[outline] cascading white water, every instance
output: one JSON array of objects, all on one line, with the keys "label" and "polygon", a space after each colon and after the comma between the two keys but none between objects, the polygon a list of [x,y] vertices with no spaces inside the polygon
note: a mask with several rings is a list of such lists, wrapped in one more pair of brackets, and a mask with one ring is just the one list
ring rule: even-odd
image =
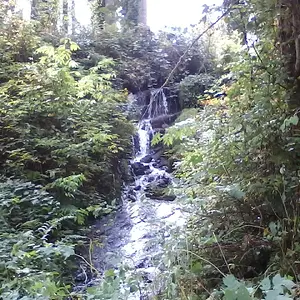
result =
[{"label": "cascading white water", "polygon": [[[160,89],[151,91],[151,95],[149,103],[146,112],[140,121],[139,121],[137,134],[139,142],[139,148],[136,156],[133,161],[138,162],[143,161],[143,158],[150,153],[151,145],[151,140],[153,136],[154,132],[151,123],[151,119],[164,115],[167,115],[169,111],[168,106],[167,98],[163,90]],[[149,165],[149,172],[145,175],[141,176],[140,178],[136,178],[136,185],[141,187],[142,191],[149,183],[148,179],[149,177],[153,178],[153,181],[164,178],[168,180],[171,178],[168,172],[162,169],[155,167],[153,162],[148,163],[144,162],[144,165]]]},{"label": "cascading white water", "polygon": [[168,105],[167,98],[163,90],[161,89],[157,89],[159,90],[155,90],[151,91],[151,95],[150,102],[148,106],[148,111],[147,109],[148,114],[148,118],[152,118],[166,114],[168,114],[169,108],[168,110]]},{"label": "cascading white water", "polygon": [[148,153],[150,147],[150,143],[151,135],[153,134],[153,130],[151,124],[151,120],[147,119],[146,119],[139,122],[138,129],[137,133],[139,141],[139,151],[135,161],[137,161],[146,156]]},{"label": "cascading white water", "polygon": [[135,160],[141,159],[149,153],[151,139],[153,135],[153,129],[151,123],[151,119],[159,116],[168,114],[168,105],[167,98],[165,94],[162,89],[158,89],[160,90],[155,90],[151,91],[151,95],[149,103],[145,114],[148,118],[142,118],[138,125],[138,129],[137,133],[139,141],[139,149],[137,158]]},{"label": "cascading white water", "polygon": [[[95,228],[105,228],[104,233],[107,242],[103,242],[105,246],[101,248],[95,249],[93,261],[95,266],[100,270],[105,270],[109,268],[114,268],[119,263],[124,263],[130,265],[135,271],[140,273],[146,278],[150,277],[155,279],[155,275],[159,270],[155,268],[160,260],[163,249],[164,240],[168,237],[170,228],[174,226],[182,225],[185,219],[178,204],[166,200],[148,196],[148,191],[150,185],[165,186],[171,183],[171,177],[164,167],[158,164],[161,158],[157,151],[151,148],[151,142],[154,132],[152,125],[153,119],[165,115],[169,113],[167,98],[162,90],[155,90],[151,92],[150,101],[144,114],[138,124],[137,129],[137,135],[138,143],[134,143],[136,156],[131,161],[131,167],[135,165],[143,170],[134,176],[135,182],[126,186],[123,196],[123,208],[117,212],[111,226],[105,225],[110,221],[105,219]],[[140,293],[133,293],[128,299],[132,299],[136,300],[141,299]],[[139,284],[145,289],[147,285],[144,281]],[[142,103],[139,105],[146,105]]]}]

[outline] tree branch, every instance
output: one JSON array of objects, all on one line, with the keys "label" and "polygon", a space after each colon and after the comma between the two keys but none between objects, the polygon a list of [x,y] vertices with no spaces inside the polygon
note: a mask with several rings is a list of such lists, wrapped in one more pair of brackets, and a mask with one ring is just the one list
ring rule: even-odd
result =
[{"label": "tree branch", "polygon": [[222,19],[231,11],[231,7],[230,7],[214,22],[209,26],[195,38],[185,51],[180,57],[174,68],[173,68],[168,77],[164,83],[161,87],[162,90],[169,82],[173,76],[175,72],[181,63],[183,59],[188,53],[191,49],[198,41],[199,39],[211,29]]}]

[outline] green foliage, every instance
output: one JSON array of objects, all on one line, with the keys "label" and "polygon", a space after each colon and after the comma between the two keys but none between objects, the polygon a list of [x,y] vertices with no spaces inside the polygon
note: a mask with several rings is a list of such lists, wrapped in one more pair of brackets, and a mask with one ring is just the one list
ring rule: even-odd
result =
[{"label": "green foliage", "polygon": [[[216,299],[293,299],[295,291],[291,280],[297,281],[300,270],[296,258],[299,254],[299,205],[298,201],[299,187],[299,109],[291,111],[287,104],[290,96],[287,86],[288,76],[282,69],[284,61],[274,42],[276,38],[275,21],[278,12],[273,5],[273,1],[253,1],[234,5],[232,1],[225,1],[229,6],[233,5],[228,21],[239,33],[243,40],[244,48],[234,60],[230,60],[230,71],[236,80],[230,87],[224,85],[228,97],[201,111],[195,116],[186,116],[187,122],[179,122],[169,129],[164,137],[156,137],[156,141],[164,141],[168,146],[173,145],[174,158],[178,160],[176,167],[176,193],[193,206],[193,215],[188,224],[186,237],[188,241],[183,248],[177,250],[177,256],[172,262],[175,280],[172,297],[183,299],[206,299],[205,294],[220,288],[224,276],[230,274],[223,283],[224,288],[216,295]],[[251,39],[253,33],[256,37]],[[258,282],[262,282],[260,288]]]},{"label": "green foliage", "polygon": [[70,292],[71,275],[75,270],[76,246],[86,240],[79,235],[75,235],[86,222],[89,216],[100,217],[112,210],[120,194],[124,174],[118,166],[130,156],[133,127],[122,112],[128,95],[112,88],[112,80],[115,76],[113,59],[103,57],[90,70],[85,70],[71,58],[80,47],[69,39],[63,39],[60,44],[55,46],[42,42],[34,22],[24,22],[15,15],[8,17],[10,8],[5,1],[0,6],[0,54],[0,109],[1,127],[0,138],[1,142],[0,157],[1,172],[0,195],[0,252],[1,260],[0,293],[2,299],[66,299]]},{"label": "green foliage", "polygon": [[198,102],[198,97],[203,94],[205,90],[209,89],[212,85],[214,81],[214,77],[210,75],[206,74],[201,74],[199,75],[190,75],[186,77],[181,81],[179,86],[180,92],[180,99],[183,104],[184,107],[196,107],[199,105]]},{"label": "green foliage", "polygon": [[97,299],[102,300],[126,300],[131,298],[134,293],[137,297],[140,292],[140,288],[139,283],[142,280],[141,277],[136,274],[130,274],[130,269],[125,266],[121,266],[119,271],[111,270],[107,270],[104,275],[104,277],[100,284],[92,287],[87,288],[86,295],[86,299],[91,300]]},{"label": "green foliage", "polygon": [[224,289],[223,288],[224,297],[221,299],[228,300],[245,300],[258,299],[256,296],[260,291],[262,295],[259,299],[263,299],[268,300],[275,299],[273,300],[286,299],[294,299],[293,287],[295,287],[295,283],[289,279],[282,277],[277,273],[272,279],[265,277],[261,282],[258,287],[247,287],[245,283],[237,280],[232,274],[227,276],[223,279]]},{"label": "green foliage", "polygon": [[[94,42],[89,47],[89,57],[79,59],[87,67],[94,66],[100,60],[103,55],[114,59],[116,63],[117,75],[115,82],[118,86],[127,88],[130,92],[136,92],[147,89],[149,87],[156,87],[162,85],[176,64],[180,55],[182,55],[191,41],[191,36],[179,29],[175,29],[170,33],[161,32],[156,35],[144,26],[140,25],[132,27],[125,26],[120,29],[114,25],[107,26],[93,37]],[[213,66],[212,60],[209,59],[211,55],[205,51],[204,43],[198,43],[188,54],[182,61],[170,83],[179,82],[188,74],[196,74],[211,70]]]},{"label": "green foliage", "polygon": [[[11,74],[10,80],[1,85],[1,111],[3,119],[2,143],[6,145],[2,152],[2,167],[6,174],[16,174],[44,185],[49,183],[49,188],[59,190],[73,178],[80,174],[86,179],[82,185],[85,192],[89,192],[87,186],[110,198],[118,194],[113,185],[118,182],[119,175],[116,166],[119,160],[125,157],[130,145],[131,126],[121,114],[119,107],[125,99],[125,95],[113,90],[109,81],[112,77],[111,60],[104,59],[86,75],[82,75],[76,68],[77,66],[71,58],[72,51],[77,50],[78,46],[69,40],[65,40],[64,45],[58,47],[46,46],[37,49],[37,53],[41,54],[39,61],[26,65],[18,65],[15,74]],[[96,184],[101,177],[104,179],[101,187]],[[72,194],[78,189],[72,188]],[[23,73],[21,78],[18,72]]]},{"label": "green foliage", "polygon": [[0,281],[1,285],[0,294],[6,299],[18,299],[23,296],[27,295],[31,299],[50,299],[53,297],[58,297],[55,299],[63,299],[66,295],[68,287],[61,287],[61,280],[67,270],[72,271],[72,265],[70,259],[74,254],[74,245],[70,242],[63,242],[64,238],[58,235],[58,230],[66,221],[70,222],[74,222],[74,216],[62,215],[60,203],[52,197],[49,193],[32,183],[19,180],[8,180],[0,184],[0,226],[1,224],[0,237],[1,242],[0,253],[1,261],[0,268],[1,272]]},{"label": "green foliage", "polygon": [[[1,132],[0,167],[3,178],[0,188],[0,216],[1,296],[5,299],[65,299],[69,296],[72,266],[79,237],[72,234],[91,216],[97,217],[110,212],[120,194],[123,174],[119,167],[130,157],[132,126],[123,113],[127,94],[115,88],[126,88],[132,92],[162,85],[191,42],[191,38],[181,31],[162,33],[156,36],[143,26],[115,25],[117,7],[123,6],[123,13],[130,22],[137,23],[138,1],[116,1],[116,7],[105,7],[99,0],[94,15],[101,30],[94,29],[93,42],[83,45],[90,37],[81,38],[82,49],[68,38],[55,45],[45,44],[37,31],[48,26],[50,34],[56,30],[57,15],[47,15],[43,11],[51,6],[57,8],[58,1],[36,1],[36,22],[24,22],[11,12],[10,4],[6,1],[0,4],[0,106]],[[163,260],[167,268],[163,272],[166,290],[161,292],[161,299],[205,299],[209,294],[216,299],[238,300],[253,299],[294,299],[300,272],[298,258],[300,253],[299,224],[299,110],[290,111],[288,105],[291,81],[282,69],[286,63],[278,46],[277,32],[286,33],[278,24],[284,17],[272,0],[265,1],[253,0],[241,3],[224,0],[224,7],[231,9],[225,20],[234,32],[234,40],[243,42],[241,47],[225,42],[220,53],[212,50],[210,43],[217,35],[210,35],[195,45],[183,60],[169,84],[178,83],[181,100],[187,108],[198,107],[203,92],[214,84],[226,91],[227,97],[214,106],[207,106],[202,112],[195,109],[185,110],[175,125],[169,128],[164,136],[155,135],[152,144],[163,142],[176,161],[176,185],[173,192],[192,206],[193,213],[184,236],[182,231],[170,243]],[[119,274],[109,269],[100,285],[88,289],[85,298],[90,299],[126,299],[132,291],[139,291],[141,278],[127,277],[129,270],[121,269]],[[212,79],[229,71],[236,80],[229,88]]]}]

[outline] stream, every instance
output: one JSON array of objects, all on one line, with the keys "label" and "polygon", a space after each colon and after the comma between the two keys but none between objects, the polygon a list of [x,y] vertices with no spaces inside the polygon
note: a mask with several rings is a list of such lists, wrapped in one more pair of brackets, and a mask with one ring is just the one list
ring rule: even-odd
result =
[{"label": "stream", "polygon": [[[122,206],[118,211],[103,218],[93,225],[92,231],[94,236],[100,237],[100,244],[94,246],[92,256],[94,267],[102,273],[110,269],[116,269],[120,264],[129,266],[136,273],[142,274],[143,282],[140,283],[142,288],[153,281],[159,272],[161,265],[161,260],[164,250],[164,242],[169,238],[172,228],[185,225],[185,217],[180,205],[175,199],[175,195],[163,193],[164,189],[172,186],[173,181],[167,161],[163,156],[163,151],[161,147],[151,147],[151,140],[156,132],[164,132],[165,128],[174,120],[178,114],[179,109],[174,107],[174,103],[171,103],[172,97],[168,98],[162,90],[152,90],[148,97],[133,96],[133,100],[140,111],[140,118],[137,124],[137,132],[133,140],[133,151],[134,155],[130,163],[132,173],[134,178],[133,182],[125,186],[122,196]],[[141,297],[140,293],[134,293],[127,299],[149,299]]]}]

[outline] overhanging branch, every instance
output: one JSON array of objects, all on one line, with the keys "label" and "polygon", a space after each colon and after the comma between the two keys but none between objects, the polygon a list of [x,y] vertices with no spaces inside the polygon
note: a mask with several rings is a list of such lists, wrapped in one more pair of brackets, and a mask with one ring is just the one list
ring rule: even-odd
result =
[{"label": "overhanging branch", "polygon": [[174,68],[173,68],[168,77],[164,83],[161,87],[162,90],[169,82],[172,78],[177,69],[180,65],[185,56],[186,56],[193,46],[197,43],[200,38],[204,35],[211,29],[221,20],[231,11],[231,7],[230,7],[214,22],[209,26],[195,38],[185,51],[180,57]]}]

